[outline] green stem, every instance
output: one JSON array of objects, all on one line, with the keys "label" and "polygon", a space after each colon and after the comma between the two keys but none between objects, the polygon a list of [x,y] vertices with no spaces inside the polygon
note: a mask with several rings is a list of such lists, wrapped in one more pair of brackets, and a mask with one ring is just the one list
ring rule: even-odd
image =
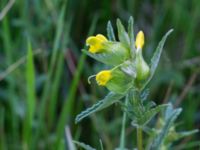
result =
[{"label": "green stem", "polygon": [[[123,113],[122,126],[121,130],[120,143],[120,149],[124,150],[123,149],[125,148],[125,127],[127,115],[125,111]],[[127,96],[128,97],[127,95],[125,102],[125,106],[127,106],[128,100]]]},{"label": "green stem", "polygon": [[142,128],[141,127],[137,127],[137,142],[138,150],[143,150],[143,146],[141,145],[143,145],[143,141],[141,140],[143,140],[142,135]]}]

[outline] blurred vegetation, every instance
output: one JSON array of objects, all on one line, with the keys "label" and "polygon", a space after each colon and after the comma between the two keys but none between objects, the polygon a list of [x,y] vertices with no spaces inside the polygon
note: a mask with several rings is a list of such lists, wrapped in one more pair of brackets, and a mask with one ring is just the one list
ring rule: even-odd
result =
[{"label": "blurred vegetation", "polygon": [[[86,57],[81,51],[85,44],[85,40],[88,35],[100,33],[105,34],[107,21],[110,20],[114,25],[116,18],[119,18],[125,23],[131,15],[135,18],[135,31],[143,30],[146,36],[146,42],[144,50],[146,59],[149,61],[157,44],[161,38],[171,27],[175,30],[166,43],[159,67],[154,78],[151,83],[151,99],[157,99],[158,104],[170,101],[176,105],[183,107],[183,113],[179,119],[181,124],[180,128],[188,130],[200,127],[200,44],[200,34],[199,30],[200,18],[200,0],[154,0],[150,1],[146,0],[103,0],[99,1],[93,0],[82,1],[76,0],[24,0],[20,1],[10,0],[14,2],[10,9],[0,21],[0,96],[0,149],[64,149],[70,146],[70,134],[74,140],[82,141],[96,147],[100,146],[99,141],[101,139],[105,148],[109,150],[117,146],[119,142],[122,112],[117,105],[92,116],[77,125],[74,122],[75,115],[101,98],[108,91],[101,87],[97,87],[93,81],[90,86],[87,82],[87,77],[93,73],[98,71],[106,66],[94,62],[92,59]],[[189,146],[196,143],[191,143],[187,146],[188,141],[197,141],[200,137],[197,133],[195,136],[184,139],[176,143],[176,149],[189,149]],[[127,140],[127,148],[135,145],[134,129],[131,127],[126,130]],[[8,0],[2,0],[0,3],[1,16],[9,2]],[[197,149],[197,145],[191,149]],[[186,144],[184,147],[180,145]]]}]

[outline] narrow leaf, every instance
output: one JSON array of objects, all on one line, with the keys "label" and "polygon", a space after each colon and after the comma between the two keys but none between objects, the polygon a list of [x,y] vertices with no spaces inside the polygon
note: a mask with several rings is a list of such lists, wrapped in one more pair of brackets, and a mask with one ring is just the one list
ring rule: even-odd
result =
[{"label": "narrow leaf", "polygon": [[159,150],[166,136],[169,131],[170,127],[172,126],[174,122],[181,112],[183,110],[180,108],[178,109],[176,109],[172,111],[168,118],[165,122],[165,124],[158,136],[153,140],[150,150]]},{"label": "narrow leaf", "polygon": [[35,71],[33,57],[33,53],[32,48],[30,42],[28,44],[28,52],[27,59],[26,70],[26,74],[27,90],[27,105],[29,106],[27,106],[29,113],[28,112],[31,121],[33,118],[35,107],[35,97],[36,93],[35,88]]},{"label": "narrow leaf", "polygon": [[180,145],[176,146],[170,149],[174,150],[178,149],[179,150],[185,150],[192,149],[196,149],[200,147],[200,141],[199,140],[197,141],[187,142],[183,144],[183,143]]},{"label": "narrow leaf", "polygon": [[142,92],[140,95],[140,99],[143,101],[145,101],[147,98],[150,92],[149,89],[146,89],[143,91]]},{"label": "narrow leaf", "polygon": [[98,141],[100,142],[101,150],[104,150],[103,144],[101,139]]},{"label": "narrow leaf", "polygon": [[148,79],[144,84],[142,88],[143,90],[152,78],[155,72],[159,62],[160,58],[163,48],[165,42],[167,38],[173,30],[172,28],[171,30],[170,30],[164,35],[162,39],[159,43],[157,49],[156,47],[156,51],[155,51],[153,56],[151,60],[151,64],[150,67],[151,65],[150,71],[150,75]]},{"label": "narrow leaf", "polygon": [[118,35],[120,42],[122,43],[127,47],[129,47],[130,43],[130,40],[128,35],[127,32],[126,32],[124,27],[119,19],[117,19],[117,23]]},{"label": "narrow leaf", "polygon": [[78,115],[76,117],[75,122],[77,123],[79,122],[84,118],[92,114],[93,113],[94,113],[103,109],[111,105],[116,102],[124,96],[125,95],[118,94],[111,92],[106,96],[106,97],[95,104],[91,107],[82,112]]},{"label": "narrow leaf", "polygon": [[130,48],[132,53],[130,54],[134,54],[135,48],[135,43],[134,34],[134,30],[133,25],[134,27],[134,22],[133,17],[130,17],[129,21],[128,22],[128,33],[130,41]]},{"label": "narrow leaf", "polygon": [[151,109],[147,111],[139,118],[138,119],[138,124],[143,126],[149,122],[157,113],[168,106],[167,104],[163,104],[163,105],[156,106],[156,107]]},{"label": "narrow leaf", "polygon": [[26,64],[26,87],[27,91],[26,106],[26,114],[24,123],[23,134],[24,134],[23,136],[24,140],[23,138],[25,144],[30,145],[31,140],[32,136],[32,125],[34,117],[35,103],[35,97],[36,93],[35,88],[35,71],[34,66],[33,53],[32,48],[30,42],[29,41],[28,45],[27,63]]},{"label": "narrow leaf", "polygon": [[116,41],[115,35],[113,29],[112,25],[110,21],[108,21],[107,26],[107,31],[108,39],[111,41]]},{"label": "narrow leaf", "polygon": [[178,139],[181,138],[188,136],[189,136],[198,132],[200,131],[198,129],[194,129],[194,130],[187,131],[183,131],[176,134],[178,134]]},{"label": "narrow leaf", "polygon": [[84,143],[83,142],[73,141],[73,142],[82,148],[86,150],[96,150],[96,149],[91,147],[91,146]]}]

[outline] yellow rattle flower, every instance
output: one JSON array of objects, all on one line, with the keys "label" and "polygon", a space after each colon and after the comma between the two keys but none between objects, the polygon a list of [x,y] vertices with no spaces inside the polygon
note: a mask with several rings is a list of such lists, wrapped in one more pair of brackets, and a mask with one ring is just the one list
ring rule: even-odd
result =
[{"label": "yellow rattle flower", "polygon": [[104,70],[100,72],[96,75],[96,80],[98,84],[98,85],[105,86],[107,83],[112,77],[112,72],[109,70]]},{"label": "yellow rattle flower", "polygon": [[136,39],[135,43],[137,50],[138,48],[142,49],[144,45],[145,40],[143,31],[139,31],[136,37]]},{"label": "yellow rattle flower", "polygon": [[101,34],[97,34],[96,36],[91,36],[87,38],[86,43],[89,47],[90,45],[89,52],[94,53],[102,52],[103,48],[103,47],[102,43],[108,41],[106,37]]}]

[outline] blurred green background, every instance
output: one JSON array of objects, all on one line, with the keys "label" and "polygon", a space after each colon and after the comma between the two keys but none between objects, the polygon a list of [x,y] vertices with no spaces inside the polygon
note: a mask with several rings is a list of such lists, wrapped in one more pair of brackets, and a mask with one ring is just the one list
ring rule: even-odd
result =
[{"label": "blurred green background", "polygon": [[[115,21],[119,17],[126,26],[130,16],[134,16],[135,26],[135,32],[143,30],[146,37],[146,41],[144,51],[145,58],[148,63],[157,45],[161,38],[169,29],[173,28],[174,32],[168,39],[165,45],[160,64],[155,76],[149,85],[150,89],[150,93],[149,99],[155,100],[158,104],[171,101],[176,107],[183,107],[183,111],[179,119],[180,126],[177,129],[182,129],[189,130],[200,127],[200,34],[199,30],[200,24],[200,0],[103,0],[99,1],[95,0],[12,0],[0,0],[0,69],[0,149],[5,150],[50,149],[54,150],[61,149],[70,149],[71,137],[75,140],[82,141],[95,147],[100,148],[99,140],[101,139],[106,150],[111,150],[118,146],[121,125],[122,111],[118,105],[113,106],[96,114],[76,125],[74,120],[76,115],[102,98],[108,91],[104,88],[98,87],[94,80],[90,86],[87,82],[88,76],[96,73],[106,67],[85,56],[81,51],[85,44],[85,39],[90,35],[101,33],[106,35],[106,29],[107,21],[110,19],[116,30]],[[135,145],[135,131],[128,121],[126,133],[127,137],[126,144],[129,149]],[[200,135],[196,134],[175,143],[177,149],[184,149],[180,145],[199,140]],[[190,149],[197,149],[197,147]]]}]

